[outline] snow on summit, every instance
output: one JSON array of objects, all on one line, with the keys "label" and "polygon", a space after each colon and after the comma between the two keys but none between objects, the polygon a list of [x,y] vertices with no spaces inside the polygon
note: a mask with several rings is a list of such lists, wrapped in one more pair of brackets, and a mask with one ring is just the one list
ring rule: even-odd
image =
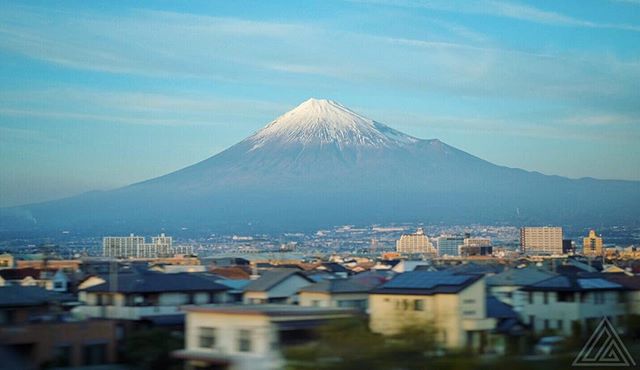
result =
[{"label": "snow on summit", "polygon": [[335,144],[340,147],[355,146],[370,146],[377,147],[390,146],[417,141],[417,139],[374,121],[354,112],[337,102],[330,100],[313,98],[304,102],[292,110],[282,115],[252,136],[247,139],[253,143],[252,151],[270,142],[282,144],[294,143],[306,145],[318,145]]}]

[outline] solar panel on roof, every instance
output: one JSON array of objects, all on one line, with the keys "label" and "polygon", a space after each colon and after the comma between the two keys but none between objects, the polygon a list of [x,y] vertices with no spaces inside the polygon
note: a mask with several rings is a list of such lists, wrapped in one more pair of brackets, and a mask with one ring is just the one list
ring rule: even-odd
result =
[{"label": "solar panel on roof", "polygon": [[425,289],[431,289],[437,286],[444,285],[459,285],[464,283],[472,277],[468,276],[458,275],[453,275],[449,273],[418,271],[414,271],[401,274],[384,285],[385,288]]},{"label": "solar panel on roof", "polygon": [[617,288],[621,287],[620,285],[600,278],[594,278],[590,279],[576,279],[581,288],[586,289],[600,289]]}]

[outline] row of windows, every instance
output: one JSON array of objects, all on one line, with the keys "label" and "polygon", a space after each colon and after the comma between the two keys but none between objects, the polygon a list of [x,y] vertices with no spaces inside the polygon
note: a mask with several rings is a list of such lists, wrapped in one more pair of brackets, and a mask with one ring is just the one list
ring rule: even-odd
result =
[{"label": "row of windows", "polygon": [[[215,349],[218,343],[217,341],[218,333],[217,328],[209,327],[199,327],[198,347],[202,348]],[[252,338],[251,331],[246,329],[241,329],[237,331],[236,340],[236,350],[239,352],[252,352]]]},{"label": "row of windows", "polygon": [[404,299],[400,300],[396,300],[395,302],[395,306],[396,310],[400,310],[407,311],[411,310],[416,311],[424,311],[425,307],[425,303],[424,300],[419,299],[411,300],[407,299]]},{"label": "row of windows", "polygon": [[[592,302],[596,304],[604,304],[606,300],[605,292],[599,291],[601,292],[595,292],[587,293],[583,292],[579,293],[569,292],[543,292],[543,304],[549,304],[550,298],[555,293],[557,302],[575,302],[578,297],[581,303],[587,303]],[[618,304],[626,302],[626,295],[622,292],[618,292],[617,299]],[[529,304],[534,304],[534,292],[528,292],[527,299]]]}]

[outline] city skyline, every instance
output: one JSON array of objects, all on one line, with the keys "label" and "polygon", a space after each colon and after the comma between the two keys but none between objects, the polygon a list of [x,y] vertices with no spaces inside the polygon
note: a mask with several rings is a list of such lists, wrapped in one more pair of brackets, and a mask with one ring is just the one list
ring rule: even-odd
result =
[{"label": "city skyline", "polygon": [[[74,4],[74,10],[62,10],[49,3],[3,4],[0,44],[3,90],[0,101],[0,162],[4,175],[0,177],[0,207],[58,198],[87,191],[112,188],[162,175],[216,154],[309,97],[336,99],[407,134],[426,139],[437,138],[498,164],[565,176],[639,180],[638,115],[639,51],[635,40],[640,29],[637,4],[626,2],[581,2],[579,7],[570,4],[478,1],[458,7],[448,2],[419,2],[353,1],[308,4],[303,10],[299,4],[282,2],[266,7],[260,3],[226,4],[192,3],[181,8],[168,4]],[[390,14],[403,21],[391,26],[384,21]]]}]

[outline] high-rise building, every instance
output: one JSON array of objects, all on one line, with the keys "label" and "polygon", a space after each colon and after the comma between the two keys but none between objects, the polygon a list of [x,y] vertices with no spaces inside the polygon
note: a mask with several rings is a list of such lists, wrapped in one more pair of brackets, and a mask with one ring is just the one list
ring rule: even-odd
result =
[{"label": "high-rise building", "polygon": [[561,255],[563,251],[562,227],[522,227],[520,231],[520,244],[522,252],[535,255],[536,254]]},{"label": "high-rise building", "polygon": [[439,256],[459,256],[459,246],[464,245],[464,238],[461,236],[450,236],[444,235],[437,238],[437,248]]},{"label": "high-rise building", "polygon": [[583,238],[583,254],[587,256],[601,256],[603,252],[603,242],[602,238],[598,236],[594,230],[590,230],[588,237]]},{"label": "high-rise building", "polygon": [[423,228],[418,228],[415,234],[405,234],[401,235],[400,239],[396,241],[396,251],[400,253],[407,254],[436,254],[436,251],[428,237],[424,232]]},{"label": "high-rise building", "polygon": [[144,237],[130,234],[130,236],[122,237],[103,237],[103,256],[107,257],[124,258],[149,258],[168,257],[173,254],[172,245],[172,237],[162,234],[152,238],[152,243],[146,243]]}]

